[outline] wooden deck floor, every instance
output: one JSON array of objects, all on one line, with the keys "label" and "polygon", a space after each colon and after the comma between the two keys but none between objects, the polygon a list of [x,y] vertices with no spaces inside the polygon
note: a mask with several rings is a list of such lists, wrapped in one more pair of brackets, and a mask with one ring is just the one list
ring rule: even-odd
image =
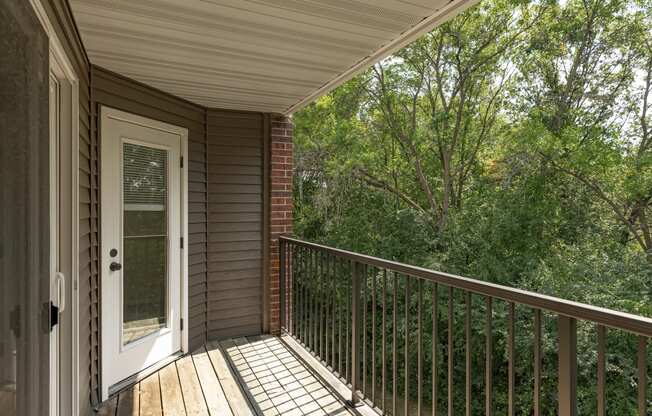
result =
[{"label": "wooden deck floor", "polygon": [[335,416],[352,414],[340,399],[301,361],[277,337],[262,336],[234,339],[210,344],[179,359],[111,398],[100,407],[97,414],[109,416],[217,415],[223,416],[284,415],[330,415]]}]

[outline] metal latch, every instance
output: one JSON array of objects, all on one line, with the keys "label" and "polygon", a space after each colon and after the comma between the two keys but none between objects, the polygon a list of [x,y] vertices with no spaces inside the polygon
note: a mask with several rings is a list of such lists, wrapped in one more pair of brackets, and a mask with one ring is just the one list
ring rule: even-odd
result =
[{"label": "metal latch", "polygon": [[57,325],[59,324],[59,307],[55,306],[51,301],[50,304],[50,331]]}]

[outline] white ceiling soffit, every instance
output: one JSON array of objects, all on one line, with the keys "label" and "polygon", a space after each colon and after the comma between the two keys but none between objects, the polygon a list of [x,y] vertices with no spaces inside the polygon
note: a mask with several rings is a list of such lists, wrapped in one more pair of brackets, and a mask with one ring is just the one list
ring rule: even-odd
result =
[{"label": "white ceiling soffit", "polygon": [[92,63],[206,107],[291,114],[408,43],[479,0],[145,0],[69,0],[89,56]]}]

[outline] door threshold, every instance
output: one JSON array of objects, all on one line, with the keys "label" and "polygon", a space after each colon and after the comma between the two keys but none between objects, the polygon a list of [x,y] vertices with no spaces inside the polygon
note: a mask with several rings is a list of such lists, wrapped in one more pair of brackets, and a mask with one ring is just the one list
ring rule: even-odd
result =
[{"label": "door threshold", "polygon": [[109,387],[109,397],[110,397],[129,387],[130,387],[140,381],[164,367],[180,358],[184,353],[180,351],[154,364],[139,372],[120,381]]}]

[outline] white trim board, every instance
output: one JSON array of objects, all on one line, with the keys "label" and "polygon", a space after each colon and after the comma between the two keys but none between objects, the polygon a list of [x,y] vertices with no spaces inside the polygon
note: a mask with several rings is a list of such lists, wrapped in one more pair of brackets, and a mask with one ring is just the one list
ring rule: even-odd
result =
[{"label": "white trim board", "polygon": [[73,415],[79,415],[79,294],[78,290],[79,268],[79,213],[78,209],[79,205],[79,77],[75,70],[71,59],[67,55],[61,41],[58,37],[40,0],[29,0],[49,40],[50,58],[56,60],[56,63],[51,63],[50,68],[54,64],[58,66],[66,80],[70,83],[71,91],[70,125],[71,147],[71,175],[72,181],[71,185],[72,211],[71,231],[72,241],[71,275],[68,284],[72,286],[72,299],[68,300],[67,307],[72,311],[72,364],[72,382],[69,387],[71,396],[72,410]]},{"label": "white trim board", "polygon": [[[188,298],[188,182],[188,163],[184,163],[179,172],[180,186],[180,225],[179,233],[184,242],[183,246],[180,250],[180,265],[181,271],[180,294],[180,318],[185,322],[180,331],[181,340],[180,344],[182,354],[189,351]],[[130,124],[144,127],[179,136],[180,140],[180,156],[186,161],[188,150],[188,129],[140,116],[102,105],[100,109],[101,121],[100,134],[102,134],[108,120],[122,121]],[[116,365],[116,363],[109,363],[106,357],[108,352],[101,348],[101,399],[105,401],[116,388],[124,387],[124,382],[119,382],[112,387],[102,374],[106,374],[107,366]],[[104,276],[108,265],[108,247],[100,247],[100,253],[101,275]],[[109,317],[102,315],[102,328],[107,327]],[[101,175],[107,174],[103,165]],[[102,299],[106,298],[103,287],[102,289]],[[151,365],[154,368],[159,363]],[[148,372],[149,368],[142,371]],[[104,148],[99,150],[103,152]],[[133,379],[133,376],[128,378]]]}]

